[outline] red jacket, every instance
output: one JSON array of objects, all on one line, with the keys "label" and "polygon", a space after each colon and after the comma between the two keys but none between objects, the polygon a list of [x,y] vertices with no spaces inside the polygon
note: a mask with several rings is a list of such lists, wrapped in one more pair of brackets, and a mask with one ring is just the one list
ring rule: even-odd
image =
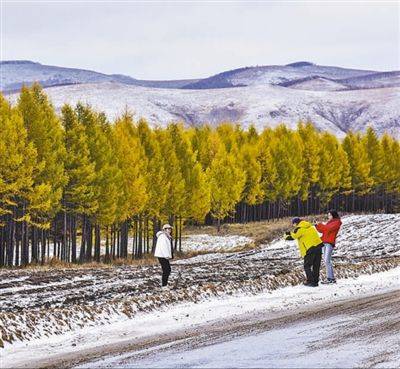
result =
[{"label": "red jacket", "polygon": [[340,219],[336,218],[334,218],[327,222],[326,224],[320,223],[315,226],[318,231],[318,232],[322,233],[322,237],[321,238],[324,243],[329,243],[333,245],[334,246],[335,245],[336,237],[340,228],[342,223]]}]

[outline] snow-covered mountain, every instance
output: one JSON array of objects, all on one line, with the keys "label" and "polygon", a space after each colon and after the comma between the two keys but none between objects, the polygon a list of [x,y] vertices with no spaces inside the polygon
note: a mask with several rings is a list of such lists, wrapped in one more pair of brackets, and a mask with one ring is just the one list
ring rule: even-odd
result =
[{"label": "snow-covered mountain", "polygon": [[[217,124],[224,121],[240,122],[244,127],[254,124],[258,129],[268,126],[274,126],[282,122],[294,128],[299,120],[311,120],[318,129],[332,132],[340,137],[349,130],[364,131],[369,124],[379,133],[387,132],[400,138],[400,87],[375,89],[336,91],[315,91],[301,90],[278,86],[251,86],[236,88],[197,90],[175,89],[157,89],[107,82],[102,83],[75,85],[47,88],[46,91],[58,111],[64,103],[75,104],[79,101],[90,104],[95,108],[104,111],[111,120],[128,108],[138,117],[145,117],[152,125],[164,125],[172,121],[182,121],[189,125],[199,125],[204,123]],[[13,101],[17,100],[18,94],[8,96]]]},{"label": "snow-covered mountain", "polygon": [[[229,71],[201,80],[157,81],[145,81],[122,75],[110,75],[79,69],[53,67],[27,61],[1,61],[1,88],[8,93],[19,88],[22,84],[38,81],[45,87],[56,108],[60,109],[65,102],[73,104],[83,101],[106,113],[111,120],[128,108],[138,117],[144,117],[154,125],[164,125],[172,121],[182,121],[189,125],[199,125],[204,123],[217,124],[224,121],[238,122],[246,126],[253,124],[260,129],[266,126],[284,123],[294,128],[299,120],[311,120],[319,130],[327,130],[341,137],[349,130],[362,131],[369,125],[375,128],[378,133],[387,132],[400,138],[400,71],[381,72],[316,65],[308,62],[301,62],[280,66],[247,67]],[[8,97],[14,102],[19,94],[15,93]]]},{"label": "snow-covered mountain", "polygon": [[188,85],[183,88],[194,89],[200,89],[219,88],[239,86],[263,85],[268,84],[280,84],[311,77],[322,77],[337,80],[362,76],[366,76],[377,72],[372,71],[351,69],[327,66],[321,66],[306,62],[298,62],[282,66],[278,65],[250,67],[241,68],[221,73]]},{"label": "snow-covered mountain", "polygon": [[340,80],[340,84],[341,83],[349,87],[354,89],[371,88],[396,87],[400,87],[400,71],[393,71],[391,72],[380,72],[362,76],[354,77],[349,78]]},{"label": "snow-covered mountain", "polygon": [[65,85],[90,83],[117,82],[130,85],[134,85],[150,87],[167,88],[179,88],[189,83],[196,82],[197,80],[154,81],[139,80],[128,76],[117,74],[109,75],[88,70],[45,65],[31,61],[17,60],[15,61],[0,61],[1,76],[0,83],[0,90],[6,92],[19,90],[23,84],[29,85],[34,82],[38,82],[45,87]]},{"label": "snow-covered mountain", "polygon": [[226,71],[210,77],[202,79],[172,80],[161,81],[151,80],[139,80],[126,75],[116,74],[109,75],[93,71],[81,69],[44,65],[36,62],[16,60],[17,61],[0,61],[1,74],[0,89],[5,92],[16,91],[24,84],[29,85],[36,81],[40,83],[45,87],[75,84],[115,82],[130,85],[160,88],[207,89],[267,85],[279,85],[298,89],[313,90],[334,90],[375,88],[400,86],[400,71],[381,72],[343,68],[331,66],[322,66],[307,62],[297,62],[282,66],[278,65],[247,67]]}]

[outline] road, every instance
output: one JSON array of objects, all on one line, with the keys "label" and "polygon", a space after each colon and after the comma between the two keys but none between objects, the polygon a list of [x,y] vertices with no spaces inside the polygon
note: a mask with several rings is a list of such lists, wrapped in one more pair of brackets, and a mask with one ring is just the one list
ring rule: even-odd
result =
[{"label": "road", "polygon": [[155,367],[318,367],[346,368],[357,367],[392,367],[396,368],[400,366],[400,290],[385,293],[278,313],[264,313],[260,311],[250,314],[238,315],[231,318],[159,335],[96,347],[30,363],[30,367],[110,367],[114,368]]}]

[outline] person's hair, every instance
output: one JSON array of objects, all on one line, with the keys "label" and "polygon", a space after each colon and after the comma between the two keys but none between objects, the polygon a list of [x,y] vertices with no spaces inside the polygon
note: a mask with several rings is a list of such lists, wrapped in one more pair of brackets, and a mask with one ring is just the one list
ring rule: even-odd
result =
[{"label": "person's hair", "polygon": [[335,210],[331,210],[327,213],[331,214],[332,218],[335,218],[339,219],[340,217],[337,211]]}]

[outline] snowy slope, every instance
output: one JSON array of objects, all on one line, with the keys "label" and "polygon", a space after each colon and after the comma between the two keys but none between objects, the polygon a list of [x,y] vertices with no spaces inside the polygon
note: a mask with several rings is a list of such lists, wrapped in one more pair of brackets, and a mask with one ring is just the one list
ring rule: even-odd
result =
[{"label": "snowy slope", "polygon": [[278,65],[250,67],[242,68],[221,73],[188,85],[183,88],[200,89],[219,88],[238,86],[265,85],[268,84],[278,84],[304,78],[315,76],[323,77],[331,79],[339,79],[363,76],[374,73],[374,71],[350,69],[328,66],[321,66],[306,62],[298,62],[282,66]]},{"label": "snowy slope", "polygon": [[383,72],[371,74],[364,76],[354,77],[340,80],[340,83],[346,85],[350,88],[356,89],[369,88],[376,88],[391,87],[400,86],[400,71],[394,71],[392,72]]},{"label": "snowy slope", "polygon": [[229,251],[249,244],[253,242],[251,238],[243,236],[234,235],[220,236],[211,236],[207,234],[195,234],[197,235],[184,236],[182,240],[182,252],[199,251],[208,252]]},{"label": "snowy slope", "polygon": [[44,65],[29,61],[4,61],[0,63],[1,73],[0,88],[4,91],[19,89],[23,84],[30,84],[34,82],[38,82],[43,86],[47,87],[48,86],[68,84],[105,82],[114,80],[112,77],[104,74],[86,70],[70,68],[66,68]]},{"label": "snowy slope", "polygon": [[[210,329],[210,325],[202,325],[196,330],[202,335],[197,338],[187,336],[183,344],[177,340],[161,346],[153,345],[144,350],[132,349],[123,354],[111,354],[101,359],[80,365],[75,368],[354,368],[369,367],[398,368],[400,364],[400,353],[398,349],[400,334],[394,322],[400,318],[400,314],[394,305],[398,301],[389,299],[387,293],[356,300],[353,295],[351,300],[337,306],[333,315],[329,308],[338,302],[338,295],[355,293],[360,296],[360,290],[378,284],[385,290],[387,281],[393,289],[393,279],[400,284],[400,267],[395,271],[385,272],[377,275],[348,280],[324,291],[326,300],[331,303],[322,306],[320,311],[315,309],[315,305],[321,304],[322,291],[304,291],[303,299],[307,293],[313,297],[313,303],[299,304],[296,310],[298,318],[293,323],[289,316],[284,323],[264,324],[267,319],[273,320],[272,306],[280,298],[282,306],[293,304],[302,294],[301,288],[287,288],[262,299],[261,296],[253,297],[253,313],[242,316],[233,312],[241,305],[242,313],[248,309],[246,298],[231,299],[231,305],[220,306],[204,303],[198,306],[194,315],[189,306],[182,307],[184,311],[178,324],[184,324],[184,314],[198,316],[207,308],[212,312],[212,316],[222,335]],[[235,322],[223,320],[233,315],[237,317]],[[244,329],[236,320],[246,321]],[[231,329],[227,329],[228,323],[235,324]],[[204,314],[208,321],[211,317]],[[197,328],[184,327],[193,330]]]},{"label": "snowy slope", "polygon": [[[233,296],[214,297],[202,302],[181,303],[174,306],[167,306],[155,312],[147,313],[142,312],[133,317],[122,316],[117,320],[112,320],[106,325],[91,327],[82,327],[70,332],[64,330],[63,334],[46,336],[30,342],[16,342],[1,349],[3,367],[21,367],[48,359],[56,367],[56,359],[63,355],[68,355],[76,359],[82,354],[79,350],[89,351],[97,347],[102,347],[102,356],[109,355],[109,357],[84,364],[83,368],[116,367],[155,367],[157,362],[147,362],[143,360],[156,359],[161,367],[169,367],[175,364],[165,362],[171,359],[170,352],[157,357],[150,355],[140,361],[136,358],[132,361],[132,354],[118,354],[126,350],[131,351],[139,348],[139,342],[144,342],[147,338],[157,334],[161,336],[181,330],[202,329],[202,325],[222,322],[226,319],[232,319],[243,314],[262,314],[266,317],[285,312],[298,312],[301,308],[312,309],[321,304],[340,301],[396,290],[400,282],[400,267],[388,271],[341,280],[337,284],[318,289],[312,289],[302,286],[290,286],[278,290],[259,293],[255,295],[245,294],[237,294]],[[223,363],[216,364],[217,357],[206,354],[212,360],[211,367],[223,367]],[[255,367],[271,367],[265,363],[258,362],[248,366]],[[299,356],[296,356],[291,367],[299,367]],[[296,336],[305,337],[299,332],[285,342],[290,344]],[[239,355],[243,358],[243,350],[235,350],[231,356]],[[370,340],[376,351],[383,348],[376,344],[376,340]],[[191,366],[183,364],[179,367],[199,367],[201,363],[195,362]],[[303,329],[309,333],[309,327],[303,325]],[[263,342],[271,348],[272,342]],[[344,327],[343,320],[337,327]],[[317,329],[321,333],[318,338],[319,341],[323,330]],[[120,348],[116,350],[107,350],[116,347]],[[238,366],[231,363],[228,367]],[[179,354],[178,360],[184,358]],[[256,350],[257,346],[249,345]],[[328,367],[325,361],[323,367]],[[361,320],[349,319],[356,322]],[[305,347],[297,344],[296,347]]]},{"label": "snowy slope", "polygon": [[[294,128],[300,120],[311,120],[318,129],[332,132],[340,137],[349,130],[364,131],[369,124],[379,133],[387,132],[400,138],[400,88],[393,88],[341,91],[307,91],[275,86],[255,86],[207,90],[162,89],[147,88],[114,83],[97,83],[47,88],[46,92],[58,110],[66,103],[75,104],[79,101],[90,104],[95,108],[105,112],[111,120],[128,108],[138,117],[144,117],[153,125],[165,125],[172,121],[182,121],[189,125],[197,125],[207,123],[214,125],[224,121],[240,122],[245,128],[252,124],[261,129],[266,126],[274,126],[282,122]],[[12,101],[16,101],[18,94],[8,96]]]},{"label": "snowy slope", "polygon": [[[381,72],[316,65],[308,62],[299,62],[281,66],[280,65],[247,67],[226,71],[210,77],[202,79],[179,80],[163,81],[139,80],[125,75],[115,74],[109,75],[88,70],[45,65],[30,61],[13,60],[15,61],[0,61],[1,76],[0,83],[0,91],[14,91],[20,88],[24,83],[29,85],[35,81],[40,82],[44,87],[71,84],[114,82],[145,87],[168,88],[203,89],[222,88],[240,86],[252,86],[272,84],[278,84],[282,85],[309,79],[321,78],[325,80],[334,80],[338,83],[345,78],[351,88],[370,88],[399,86],[398,72]],[[312,89],[313,85],[308,83],[308,89]],[[322,89],[317,84],[316,89]]]},{"label": "snowy slope", "polygon": [[345,90],[349,88],[340,82],[340,80],[334,80],[318,76],[311,76],[313,77],[308,77],[287,82],[279,84],[280,86],[303,90],[320,91],[336,91]]},{"label": "snowy slope", "polygon": [[117,74],[109,75],[88,70],[45,65],[30,61],[0,61],[0,91],[12,91],[19,90],[23,84],[29,85],[34,82],[38,82],[45,87],[62,85],[90,83],[115,82],[131,85],[154,87],[177,88],[197,80],[158,81],[151,81],[139,80],[123,75]]},{"label": "snowy slope", "polygon": [[[11,345],[85,327],[92,327],[112,323],[131,318],[142,312],[151,311],[184,302],[198,302],[217,296],[226,296],[239,293],[256,294],[266,291],[270,292],[288,286],[301,284],[304,279],[302,264],[295,244],[280,240],[257,249],[247,251],[202,255],[172,262],[172,270],[171,281],[174,282],[178,272],[182,275],[175,292],[160,290],[160,265],[148,265],[109,267],[88,266],[87,268],[57,269],[32,269],[0,270],[0,347],[2,342]],[[344,225],[334,254],[335,274],[339,280],[383,271],[399,266],[400,238],[399,228],[400,214],[392,215],[352,216],[344,218]]]},{"label": "snowy slope", "polygon": [[[87,102],[113,119],[128,107],[138,117],[145,117],[152,125],[165,125],[172,121],[182,121],[189,125],[197,125],[207,123],[214,125],[224,121],[240,122],[244,127],[253,124],[260,129],[266,126],[274,126],[282,122],[294,128],[299,120],[311,120],[318,129],[332,132],[340,137],[349,130],[362,131],[370,124],[378,133],[386,132],[400,138],[400,72],[377,72],[316,65],[305,61],[282,66],[247,67],[225,72],[202,80],[150,81],[139,80],[123,75],[108,75],[86,70],[48,66],[28,61],[0,61],[1,73],[1,89],[8,92],[18,90],[22,84],[38,81],[45,86],[59,86],[46,89],[58,111],[65,102],[73,104],[79,101]],[[10,96],[11,100],[16,101],[16,94]]]}]

